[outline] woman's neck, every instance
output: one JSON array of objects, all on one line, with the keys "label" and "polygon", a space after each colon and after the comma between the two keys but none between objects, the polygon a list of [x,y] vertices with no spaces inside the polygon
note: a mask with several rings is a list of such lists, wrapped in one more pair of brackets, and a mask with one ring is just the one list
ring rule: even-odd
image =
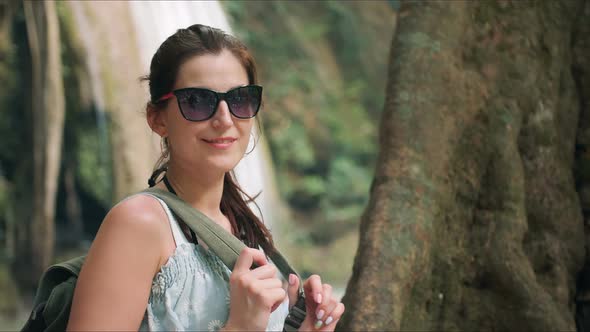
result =
[{"label": "woman's neck", "polygon": [[178,196],[195,208],[207,215],[215,220],[224,217],[220,209],[220,205],[223,191],[224,179],[224,173],[220,173],[216,175],[210,174],[199,174],[199,176],[194,176],[195,170],[187,170],[171,162],[166,173],[166,177]]}]

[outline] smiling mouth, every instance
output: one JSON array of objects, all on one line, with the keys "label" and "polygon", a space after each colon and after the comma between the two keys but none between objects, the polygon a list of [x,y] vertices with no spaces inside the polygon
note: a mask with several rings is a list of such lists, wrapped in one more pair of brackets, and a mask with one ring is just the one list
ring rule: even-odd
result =
[{"label": "smiling mouth", "polygon": [[210,140],[206,139],[203,139],[205,142],[213,144],[226,144],[231,143],[237,140],[236,138],[227,138],[223,137],[225,138],[219,138]]}]

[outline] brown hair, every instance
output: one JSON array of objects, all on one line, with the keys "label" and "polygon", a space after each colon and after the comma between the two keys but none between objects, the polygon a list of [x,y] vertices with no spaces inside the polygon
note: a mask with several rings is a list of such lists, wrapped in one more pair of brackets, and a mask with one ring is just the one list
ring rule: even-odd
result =
[{"label": "brown hair", "polygon": [[[244,44],[236,38],[219,29],[199,24],[195,24],[185,29],[180,29],[164,41],[153,56],[150,67],[150,74],[140,80],[149,82],[150,98],[148,105],[148,110],[157,111],[163,109],[168,101],[157,102],[160,97],[172,90],[180,67],[185,61],[195,56],[210,54],[218,54],[225,49],[230,51],[241,62],[247,73],[249,84],[257,84],[256,66],[252,56]],[[255,200],[243,191],[234,179],[233,172],[227,172],[224,176],[223,191],[220,206],[222,213],[228,217],[234,234],[238,234],[247,246],[254,248],[262,247],[267,255],[276,250],[275,249],[271,234],[262,222],[252,211],[247,204]],[[167,167],[169,158],[168,141],[164,138],[164,145],[162,154],[156,164],[150,180],[152,184]],[[184,230],[187,234],[186,225]]]}]

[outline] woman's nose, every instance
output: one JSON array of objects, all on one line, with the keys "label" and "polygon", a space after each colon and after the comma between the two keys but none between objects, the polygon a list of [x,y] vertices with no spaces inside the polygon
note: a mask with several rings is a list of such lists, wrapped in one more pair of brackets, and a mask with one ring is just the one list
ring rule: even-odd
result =
[{"label": "woman's nose", "polygon": [[218,105],[216,112],[213,117],[213,126],[217,128],[224,128],[229,127],[233,124],[233,120],[227,103],[225,100],[221,100]]}]

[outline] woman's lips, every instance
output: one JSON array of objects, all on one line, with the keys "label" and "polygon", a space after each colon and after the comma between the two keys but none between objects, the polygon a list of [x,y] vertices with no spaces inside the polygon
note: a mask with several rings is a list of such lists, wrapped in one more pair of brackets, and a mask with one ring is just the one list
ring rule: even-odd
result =
[{"label": "woman's lips", "polygon": [[213,139],[210,140],[206,139],[202,139],[211,146],[218,149],[226,149],[230,147],[237,139],[238,138],[228,137],[222,137]]}]

